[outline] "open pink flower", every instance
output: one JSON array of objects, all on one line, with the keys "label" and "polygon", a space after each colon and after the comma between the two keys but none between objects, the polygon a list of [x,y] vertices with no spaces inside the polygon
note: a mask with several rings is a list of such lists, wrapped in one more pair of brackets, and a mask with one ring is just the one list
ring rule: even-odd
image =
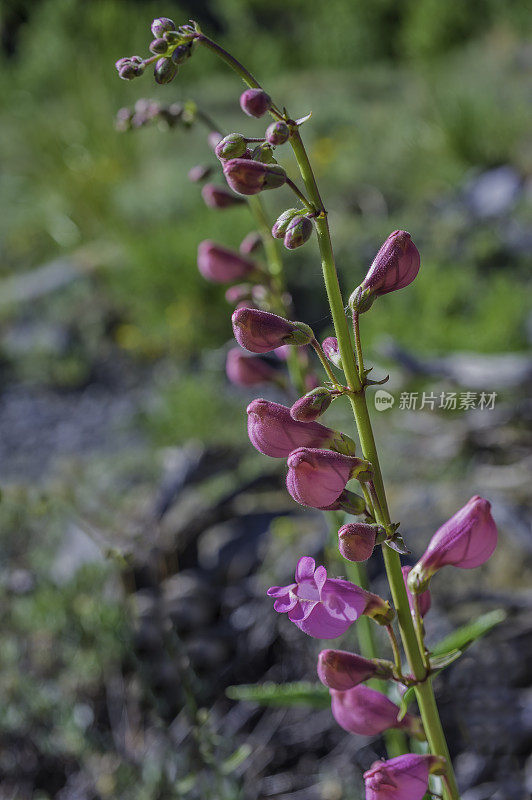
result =
[{"label": "open pink flower", "polygon": [[480,566],[490,558],[496,547],[498,535],[496,526],[491,513],[491,506],[488,501],[478,496],[473,496],[468,503],[439,528],[432,538],[425,552],[408,576],[409,589],[418,593],[424,589],[432,576],[445,565],[451,565],[464,569],[470,569]]},{"label": "open pink flower", "polygon": [[342,493],[350,479],[360,473],[368,470],[369,466],[368,462],[353,456],[316,448],[300,447],[289,454],[288,463],[287,488],[293,499],[300,504],[316,508],[322,508],[335,502]]},{"label": "open pink flower", "polygon": [[320,681],[329,688],[339,691],[346,691],[373,677],[391,678],[393,673],[393,664],[384,661],[368,659],[354,653],[331,649],[327,649],[320,652],[318,658],[317,670]]},{"label": "open pink flower", "polygon": [[409,753],[391,759],[387,761],[376,761],[364,775],[366,790],[366,800],[422,800],[429,787],[429,774],[442,774],[444,767],[444,761],[440,756],[424,755]]},{"label": "open pink flower", "polygon": [[250,356],[242,353],[240,349],[235,347],[229,350],[226,361],[226,372],[227,376],[232,383],[243,386],[250,386],[270,382],[276,382],[279,378],[277,371],[264,361],[257,357]]},{"label": "open pink flower", "polygon": [[327,578],[326,568],[322,566],[316,567],[313,557],[305,556],[298,561],[294,583],[283,587],[275,586],[268,589],[268,595],[275,598],[274,609],[280,613],[287,613],[290,620],[301,630],[311,636],[321,639],[334,639],[341,635],[362,615],[366,613],[372,616],[385,615],[389,613],[389,605],[381,598],[345,580]]},{"label": "open pink flower", "polygon": [[283,345],[307,345],[313,338],[313,334],[310,328],[303,323],[291,321],[270,312],[254,309],[247,309],[243,308],[234,312],[232,316],[233,331],[236,339],[243,348],[256,353],[264,353],[269,352]]},{"label": "open pink flower", "polygon": [[[424,617],[430,609],[431,605],[431,594],[429,589],[427,589],[416,596],[418,597],[419,610],[421,617]],[[414,615],[415,611],[414,598],[408,586],[408,576],[412,568],[407,565],[402,567],[403,578],[407,591],[408,600],[411,611]]]},{"label": "open pink flower", "polygon": [[377,735],[390,728],[400,728],[405,729],[414,734],[419,733],[420,727],[420,722],[418,718],[407,713],[401,721],[398,721],[399,707],[380,692],[364,685],[358,685],[345,691],[330,690],[331,698],[331,707],[333,715],[338,724],[345,730],[352,733],[369,736]]},{"label": "open pink flower", "polygon": [[258,451],[271,457],[284,458],[297,448],[301,446],[330,448],[341,449],[345,452],[354,452],[354,442],[344,435],[317,422],[311,423],[296,422],[290,415],[290,409],[278,403],[259,398],[250,403],[247,408],[248,420],[248,434],[251,442]]},{"label": "open pink flower", "polygon": [[230,282],[247,278],[253,273],[257,271],[256,265],[250,260],[243,257],[238,253],[209,240],[205,240],[198,245],[198,267],[201,274],[208,280],[218,283]]}]

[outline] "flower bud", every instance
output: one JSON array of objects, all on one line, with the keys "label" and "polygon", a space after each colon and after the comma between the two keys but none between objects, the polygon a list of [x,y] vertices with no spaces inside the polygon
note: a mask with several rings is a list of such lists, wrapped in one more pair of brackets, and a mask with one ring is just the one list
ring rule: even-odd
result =
[{"label": "flower bud", "polygon": [[249,255],[255,252],[262,244],[262,239],[261,235],[257,232],[253,231],[248,234],[242,241],[239,248],[241,255]]},{"label": "flower bud", "polygon": [[115,65],[118,71],[119,77],[124,80],[131,80],[142,75],[145,69],[144,61],[139,56],[134,56],[129,58],[118,60]]},{"label": "flower bud", "polygon": [[201,274],[208,280],[218,283],[230,282],[246,278],[252,273],[256,271],[256,265],[251,261],[244,258],[234,251],[217,244],[210,240],[205,240],[198,245],[198,267]]},{"label": "flower bud", "polygon": [[346,691],[369,679],[376,677],[386,679],[393,678],[393,664],[379,659],[371,660],[353,653],[331,649],[327,649],[320,652],[318,658],[317,670],[319,679],[325,686],[338,691]]},{"label": "flower bud", "polygon": [[284,238],[284,246],[288,249],[294,249],[304,244],[311,236],[313,228],[311,220],[307,216],[297,215],[291,219],[287,226]]},{"label": "flower bud", "polygon": [[366,311],[372,304],[374,297],[404,288],[414,280],[420,268],[420,255],[408,232],[396,230],[388,237],[379,250],[364,280],[351,296],[349,303],[352,308],[361,312]]},{"label": "flower bud", "polygon": [[272,145],[282,145],[288,141],[290,135],[289,126],[282,120],[280,121],[272,122],[266,131],[266,140]]},{"label": "flower bud", "polygon": [[359,562],[366,561],[372,554],[375,544],[377,535],[383,530],[379,526],[362,523],[349,523],[342,526],[338,532],[338,538],[339,550],[342,556],[347,560],[353,562]]},{"label": "flower bud", "polygon": [[240,97],[240,106],[246,115],[258,118],[262,116],[268,111],[271,106],[271,99],[268,94],[261,89],[246,89]]},{"label": "flower bud", "polygon": [[331,710],[336,721],[344,730],[357,734],[369,736],[375,736],[390,728],[396,728],[403,729],[414,735],[420,736],[421,724],[419,719],[407,713],[401,721],[398,720],[399,707],[380,692],[363,685],[358,685],[346,691],[330,690],[331,698]]},{"label": "flower bud", "polygon": [[179,68],[172,61],[170,58],[162,57],[155,63],[154,70],[154,77],[156,82],[160,85],[166,84],[172,81],[177,74]]},{"label": "flower bud", "polygon": [[342,368],[342,364],[341,359],[338,342],[336,337],[327,337],[322,343],[322,348],[328,360],[336,367],[340,369]]},{"label": "flower bud", "polygon": [[207,206],[211,208],[222,209],[244,203],[244,199],[235,195],[225,187],[221,187],[207,182],[203,187],[201,191],[202,198]]},{"label": "flower bud", "polygon": [[168,48],[168,44],[164,38],[156,38],[150,43],[149,48],[150,51],[155,54],[165,54]]},{"label": "flower bud", "polygon": [[180,44],[176,47],[172,53],[171,57],[173,64],[180,65],[186,61],[191,56],[192,52],[192,47],[191,42],[187,44]]},{"label": "flower bud", "polygon": [[287,461],[288,466],[287,489],[294,500],[300,504],[316,508],[322,508],[331,504],[338,499],[350,480],[363,472],[369,471],[370,467],[369,462],[354,456],[349,456],[328,450],[305,447],[300,447],[291,452]]},{"label": "flower bud", "polygon": [[274,368],[261,359],[245,354],[238,348],[233,348],[228,351],[226,362],[226,373],[228,378],[232,383],[243,386],[251,386],[263,383],[278,381],[278,374]]},{"label": "flower bud", "polygon": [[480,566],[490,558],[496,547],[498,535],[496,526],[491,513],[491,506],[488,501],[478,496],[473,496],[468,503],[439,528],[432,538],[424,554],[408,575],[408,587],[411,592],[419,594],[425,590],[432,576],[445,565],[450,565],[464,569],[470,569]]},{"label": "flower bud", "polygon": [[226,136],[219,142],[215,148],[215,155],[221,160],[243,157],[247,150],[247,142],[243,135],[238,133],[233,133]]},{"label": "flower bud", "polygon": [[364,775],[366,794],[366,800],[411,800],[423,800],[429,788],[429,774],[441,775],[445,773],[446,763],[444,757],[425,754],[408,753],[385,761],[376,761]]},{"label": "flower bud", "polygon": [[[417,595],[417,599],[420,615],[423,618],[430,609],[431,605],[431,594],[428,589]],[[412,568],[407,565],[402,567],[403,578],[407,591],[408,601],[412,614],[415,615],[415,600],[408,586],[408,576]]]},{"label": "flower bud", "polygon": [[316,422],[308,423],[300,423],[291,418],[290,411],[286,406],[259,398],[250,403],[247,408],[248,420],[248,435],[253,446],[260,452],[271,457],[282,458],[289,456],[294,449],[302,446],[328,448],[351,455],[355,450],[355,443],[344,434],[327,427]]},{"label": "flower bud", "polygon": [[273,151],[272,147],[268,144],[263,143],[258,145],[252,150],[251,155],[252,160],[268,164],[273,163],[277,163],[274,157]]},{"label": "flower bud", "polygon": [[174,31],[176,28],[175,23],[171,19],[164,17],[160,17],[155,19],[154,19],[151,25],[151,30],[152,34],[155,38],[159,38],[163,36],[165,32],[170,31]]},{"label": "flower bud", "polygon": [[230,187],[239,194],[248,195],[254,195],[263,190],[278,188],[286,182],[286,172],[282,167],[276,164],[266,164],[242,158],[235,158],[226,162],[223,167],[224,174]]},{"label": "flower bud", "polygon": [[295,420],[306,423],[311,422],[319,418],[327,409],[331,403],[333,395],[327,387],[319,386],[309,392],[294,403],[290,410],[291,417]]},{"label": "flower bud", "polygon": [[242,347],[252,352],[259,353],[269,352],[282,345],[306,345],[315,337],[312,331],[304,322],[293,322],[269,312],[249,309],[242,309],[233,313],[232,322],[235,337]]},{"label": "flower bud", "polygon": [[301,210],[296,208],[290,208],[283,212],[277,219],[272,228],[272,237],[276,239],[284,238],[289,224],[296,217],[301,215]]},{"label": "flower bud", "polygon": [[197,183],[201,182],[210,176],[212,172],[212,168],[210,166],[196,165],[189,170],[188,174],[188,178],[192,183]]}]

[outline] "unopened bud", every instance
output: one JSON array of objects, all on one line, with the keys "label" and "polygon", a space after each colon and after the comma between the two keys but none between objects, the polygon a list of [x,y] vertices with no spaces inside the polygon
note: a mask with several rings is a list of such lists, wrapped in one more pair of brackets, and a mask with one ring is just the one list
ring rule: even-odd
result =
[{"label": "unopened bud", "polygon": [[290,413],[291,417],[296,420],[302,422],[311,422],[319,418],[327,409],[331,403],[333,395],[327,387],[319,386],[296,401],[291,408]]},{"label": "unopened bud", "polygon": [[375,544],[377,535],[384,530],[378,526],[362,523],[349,523],[342,526],[338,532],[338,538],[339,550],[342,556],[347,560],[353,562],[362,562],[367,560],[372,554]]},{"label": "unopened bud", "polygon": [[290,135],[290,131],[288,125],[283,121],[275,121],[266,129],[266,140],[272,145],[281,145],[287,142]]},{"label": "unopened bud", "polygon": [[177,74],[178,68],[176,64],[174,64],[170,58],[162,57],[156,63],[154,67],[154,75],[156,83],[162,85],[171,82]]},{"label": "unopened bud", "polygon": [[230,187],[239,194],[248,195],[254,195],[263,190],[278,188],[286,182],[286,172],[281,166],[274,164],[266,164],[242,158],[234,158],[225,163],[223,169],[226,179]]},{"label": "unopened bud", "polygon": [[201,191],[202,198],[207,206],[211,208],[223,209],[246,202],[243,198],[237,196],[231,192],[225,187],[221,187],[207,182],[203,187]]},{"label": "unopened bud", "polygon": [[336,337],[327,337],[322,343],[322,348],[328,360],[335,366],[340,369],[342,368],[342,364],[340,354],[338,342]]},{"label": "unopened bud", "polygon": [[279,239],[284,238],[289,224],[293,218],[301,214],[300,209],[290,208],[283,212],[277,219],[273,226],[271,231],[273,238]]},{"label": "unopened bud", "polygon": [[246,300],[250,300],[252,295],[251,294],[252,288],[251,284],[238,284],[228,288],[225,293],[225,298],[228,303],[235,304],[240,303]]},{"label": "unopened bud", "polygon": [[311,236],[313,228],[311,220],[305,216],[298,215],[292,218],[287,227],[284,238],[284,246],[288,249],[294,249],[304,244]]},{"label": "unopened bud", "polygon": [[247,150],[247,142],[243,135],[238,133],[232,133],[223,138],[215,147],[215,154],[220,160],[224,160],[243,157]]},{"label": "unopened bud", "polygon": [[176,26],[174,22],[170,19],[165,17],[161,17],[153,20],[151,26],[151,30],[152,34],[155,38],[159,38],[163,36],[167,31],[175,31]]},{"label": "unopened bud", "polygon": [[188,174],[188,178],[191,182],[196,183],[202,182],[204,180],[209,177],[212,172],[212,168],[208,166],[196,165],[189,170]]},{"label": "unopened bud", "polygon": [[273,150],[269,144],[260,144],[256,147],[255,147],[251,153],[252,160],[268,164],[273,163],[277,163],[274,157]]},{"label": "unopened bud", "polygon": [[261,359],[244,353],[238,348],[233,348],[227,353],[226,368],[226,372],[227,376],[232,383],[243,386],[250,386],[270,382],[277,382],[279,376],[275,369]]},{"label": "unopened bud", "polygon": [[325,686],[338,691],[347,691],[367,680],[375,677],[389,679],[393,677],[393,663],[378,659],[367,659],[354,653],[330,649],[319,652],[317,670],[319,679]]},{"label": "unopened bud", "polygon": [[359,313],[367,311],[377,296],[404,288],[414,280],[420,268],[420,255],[408,232],[399,230],[390,234],[377,253],[364,280],[351,296],[349,302],[350,307]]},{"label": "unopened bud", "polygon": [[124,80],[131,80],[142,75],[145,69],[145,66],[141,58],[137,56],[125,59],[120,59],[115,65],[118,71],[119,77]]},{"label": "unopened bud", "polygon": [[187,44],[181,44],[177,46],[173,52],[171,57],[173,62],[178,65],[183,64],[192,54],[192,47],[191,42]]},{"label": "unopened bud", "polygon": [[261,89],[255,89],[257,88],[244,91],[240,97],[240,105],[243,111],[249,116],[260,118],[262,116],[268,111],[271,106],[271,99],[268,94]]},{"label": "unopened bud", "polygon": [[311,342],[314,337],[312,330],[304,323],[291,321],[272,313],[254,309],[244,308],[235,311],[232,317],[232,322],[235,338],[242,347],[252,352],[263,353],[269,352],[283,345],[305,345]]},{"label": "unopened bud", "polygon": [[262,244],[262,238],[258,232],[253,231],[248,234],[242,241],[239,248],[241,255],[249,255],[256,251]]},{"label": "unopened bud", "polygon": [[149,46],[150,51],[155,54],[165,54],[168,48],[168,44],[164,38],[157,38],[152,41]]}]

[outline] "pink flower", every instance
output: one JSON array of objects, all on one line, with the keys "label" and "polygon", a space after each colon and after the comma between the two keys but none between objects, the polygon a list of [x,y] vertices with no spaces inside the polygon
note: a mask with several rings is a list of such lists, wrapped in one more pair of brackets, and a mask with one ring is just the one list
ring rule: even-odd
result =
[{"label": "pink flower", "polygon": [[239,348],[233,348],[228,351],[226,362],[226,374],[230,381],[235,384],[245,386],[251,386],[268,382],[276,382],[278,379],[278,374],[275,369],[261,359],[244,354]]},{"label": "pink flower", "polygon": [[390,728],[403,728],[414,734],[420,732],[420,720],[408,713],[401,721],[398,721],[399,707],[380,692],[366,686],[358,685],[345,691],[330,690],[331,698],[331,707],[333,715],[338,724],[345,730],[352,733],[369,736],[377,735]]},{"label": "pink flower", "polygon": [[241,309],[234,312],[232,316],[232,322],[234,335],[240,345],[251,352],[260,353],[269,352],[283,345],[305,345],[314,339],[311,329],[303,323],[291,321],[272,313],[256,309]]},{"label": "pink flower", "polygon": [[437,756],[408,753],[391,759],[387,761],[376,761],[364,775],[366,790],[366,800],[422,800],[429,787],[429,774],[443,774],[445,766],[444,758]]},{"label": "pink flower", "polygon": [[341,358],[339,350],[339,346],[336,337],[327,337],[322,343],[322,348],[326,356],[331,363],[336,367],[341,368]]},{"label": "pink flower", "polygon": [[268,164],[244,158],[234,158],[224,162],[223,171],[228,184],[236,193],[244,195],[254,195],[264,190],[277,188],[283,185],[287,178],[285,170],[279,164]]},{"label": "pink flower", "polygon": [[225,298],[228,303],[235,304],[247,300],[251,300],[252,285],[248,284],[237,284],[228,288],[225,293]]},{"label": "pink flower", "polygon": [[420,255],[408,232],[397,230],[390,234],[379,250],[361,286],[363,290],[370,289],[372,294],[380,295],[404,288],[414,280],[420,268]]},{"label": "pink flower", "polygon": [[393,673],[393,664],[379,660],[371,660],[353,653],[331,649],[326,649],[319,652],[317,670],[320,681],[329,688],[339,691],[346,691],[373,677],[391,678]]},{"label": "pink flower", "polygon": [[288,456],[288,463],[287,487],[292,498],[301,504],[316,508],[322,508],[330,505],[336,501],[342,493],[350,479],[362,472],[367,471],[370,465],[367,461],[350,455],[346,455],[328,450],[305,447],[299,447]]},{"label": "pink flower", "polygon": [[274,609],[280,613],[287,613],[290,620],[301,630],[311,636],[321,639],[334,639],[342,634],[362,615],[367,613],[373,616],[385,615],[389,613],[389,605],[376,595],[366,591],[346,580],[327,578],[327,570],[322,566],[316,568],[314,559],[308,556],[301,558],[298,562],[295,575],[295,583],[283,587],[275,586],[269,588],[267,594],[275,598]]},{"label": "pink flower", "polygon": [[288,457],[292,451],[301,446],[316,447],[327,447],[354,452],[354,442],[344,435],[319,423],[303,423],[293,420],[287,407],[274,402],[259,398],[252,401],[247,407],[248,421],[248,434],[251,442],[258,451],[266,455],[278,458]]},{"label": "pink flower", "polygon": [[257,250],[262,244],[262,238],[260,234],[256,231],[252,231],[244,237],[239,247],[240,253],[245,256],[251,254]]},{"label": "pink flower", "polygon": [[348,523],[339,528],[338,535],[339,551],[343,557],[352,562],[362,562],[367,560],[372,554],[375,544],[377,534],[379,530],[378,526],[362,523]]},{"label": "pink flower", "polygon": [[251,261],[243,257],[238,253],[206,239],[198,245],[198,268],[201,274],[208,280],[219,283],[230,282],[249,277],[252,273],[257,271],[256,265]]},{"label": "pink flower", "polygon": [[[417,595],[420,615],[423,617],[427,614],[431,606],[431,594],[428,589]],[[414,596],[412,594],[409,589],[407,580],[412,568],[406,564],[402,569],[403,578],[407,591],[408,600],[412,614],[415,614]]]},{"label": "pink flower", "polygon": [[498,536],[496,526],[491,514],[491,506],[488,501],[478,496],[473,496],[468,503],[439,528],[432,538],[424,554],[409,574],[408,583],[410,590],[419,593],[425,588],[432,576],[445,565],[451,565],[464,569],[471,569],[479,566],[486,562],[495,550]]},{"label": "pink flower", "polygon": [[222,209],[243,203],[244,202],[243,198],[236,196],[225,187],[221,187],[207,182],[203,187],[201,191],[202,198],[207,206],[211,208]]}]

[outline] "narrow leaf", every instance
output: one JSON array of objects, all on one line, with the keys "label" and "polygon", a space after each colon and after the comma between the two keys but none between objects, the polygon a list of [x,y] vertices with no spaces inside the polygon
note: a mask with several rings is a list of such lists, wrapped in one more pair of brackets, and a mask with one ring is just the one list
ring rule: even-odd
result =
[{"label": "narrow leaf", "polygon": [[285,706],[304,705],[319,709],[328,707],[330,703],[329,689],[318,683],[302,682],[279,684],[269,682],[262,684],[231,686],[226,689],[226,695],[231,699],[257,703],[261,705],[274,706]]},{"label": "narrow leaf", "polygon": [[502,609],[497,609],[481,616],[471,623],[462,626],[445,638],[432,648],[432,651],[435,656],[446,654],[450,651],[455,650],[460,650],[462,651],[478,639],[485,635],[497,625],[506,619],[506,612]]},{"label": "narrow leaf", "polygon": [[228,775],[236,769],[248,758],[252,751],[250,744],[243,744],[221,764],[221,771],[223,775]]}]

